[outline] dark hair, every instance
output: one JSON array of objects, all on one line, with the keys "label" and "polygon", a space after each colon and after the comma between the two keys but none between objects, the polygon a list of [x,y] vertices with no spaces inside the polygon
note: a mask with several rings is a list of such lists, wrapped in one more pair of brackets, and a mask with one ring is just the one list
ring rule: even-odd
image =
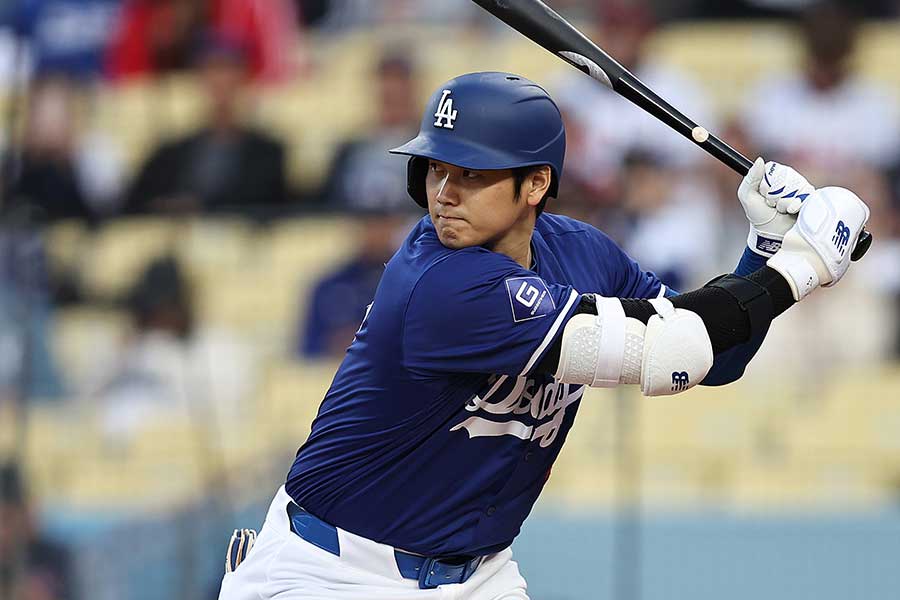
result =
[{"label": "dark hair", "polygon": [[180,334],[184,337],[190,334],[193,323],[193,310],[190,286],[180,265],[174,256],[164,255],[151,261],[146,267],[125,298],[127,307],[137,328],[142,330],[151,328],[164,316],[170,318],[176,314],[179,322]]},{"label": "dark hair", "polygon": [[[518,198],[525,180],[530,174],[547,165],[531,165],[533,166],[528,166],[513,168],[512,172],[514,180],[514,198]],[[544,209],[549,196],[546,191],[543,197],[537,207],[537,211],[536,216],[540,216]],[[553,176],[551,170],[551,178]]]}]

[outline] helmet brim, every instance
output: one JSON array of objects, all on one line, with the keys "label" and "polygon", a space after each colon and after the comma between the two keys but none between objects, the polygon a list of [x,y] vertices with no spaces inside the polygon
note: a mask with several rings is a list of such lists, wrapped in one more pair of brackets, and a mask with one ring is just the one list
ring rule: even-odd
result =
[{"label": "helmet brim", "polygon": [[546,164],[546,160],[537,159],[533,162],[523,161],[522,155],[512,156],[473,142],[469,140],[460,140],[449,138],[441,138],[438,144],[431,136],[420,134],[405,144],[389,150],[390,153],[426,158],[443,162],[465,169],[478,170],[498,170]]}]

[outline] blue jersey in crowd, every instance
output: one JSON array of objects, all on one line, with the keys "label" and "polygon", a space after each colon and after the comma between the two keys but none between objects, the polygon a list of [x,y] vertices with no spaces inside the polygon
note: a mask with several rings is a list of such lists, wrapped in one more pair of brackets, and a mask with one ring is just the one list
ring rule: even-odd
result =
[{"label": "blue jersey in crowd", "polygon": [[[541,491],[575,417],[585,387],[556,381],[533,371],[577,306],[580,292],[627,298],[653,298],[666,291],[655,275],[645,272],[607,237],[592,226],[564,217],[544,213],[538,218],[532,239],[533,269],[527,270],[506,256],[477,246],[454,251],[442,245],[428,217],[423,217],[388,264],[372,304],[320,408],[307,442],[299,449],[285,488],[296,502],[321,519],[360,536],[422,555],[484,555],[509,547]],[[738,359],[738,375],[756,347]]]},{"label": "blue jersey in crowd", "polygon": [[101,75],[104,67],[105,52],[118,23],[122,0],[17,0],[0,8],[0,26],[11,27],[16,34],[27,41],[34,61],[35,73],[62,73],[75,77],[92,77]]}]

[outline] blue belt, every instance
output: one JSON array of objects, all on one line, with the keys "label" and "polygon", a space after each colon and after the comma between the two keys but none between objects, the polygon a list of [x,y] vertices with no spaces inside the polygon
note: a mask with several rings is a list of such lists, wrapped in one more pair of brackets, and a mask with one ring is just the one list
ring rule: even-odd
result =
[{"label": "blue belt", "polygon": [[[468,580],[481,563],[483,557],[442,557],[425,557],[394,549],[395,558],[400,574],[405,578],[419,581],[419,589],[432,589],[444,584],[462,583]],[[340,556],[340,547],[336,528],[309,513],[292,501],[286,506],[292,532],[308,542],[336,556]]]}]

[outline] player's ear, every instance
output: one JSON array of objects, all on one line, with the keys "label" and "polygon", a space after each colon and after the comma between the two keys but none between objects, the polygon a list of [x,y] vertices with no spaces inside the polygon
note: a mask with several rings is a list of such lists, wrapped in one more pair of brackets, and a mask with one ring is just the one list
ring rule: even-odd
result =
[{"label": "player's ear", "polygon": [[544,197],[550,187],[552,176],[550,165],[542,165],[531,172],[525,182],[524,187],[527,193],[526,202],[532,206],[537,206]]}]

